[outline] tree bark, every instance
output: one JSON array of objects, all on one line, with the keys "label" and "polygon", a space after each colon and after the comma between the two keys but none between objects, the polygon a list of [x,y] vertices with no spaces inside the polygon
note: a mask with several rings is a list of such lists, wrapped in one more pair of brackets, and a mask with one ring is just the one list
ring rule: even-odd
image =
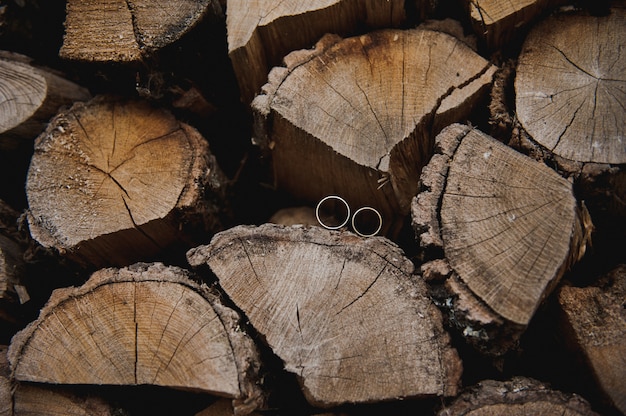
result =
[{"label": "tree bark", "polygon": [[195,129],[178,121],[167,111],[154,108],[144,102],[134,101],[128,102],[99,97],[86,104],[78,104],[56,116],[35,144],[35,152],[29,169],[26,188],[29,206],[28,220],[32,237],[46,247],[52,247],[80,262],[95,265],[127,265],[135,261],[149,258],[172,244],[183,242],[188,245],[196,238],[206,238],[204,234],[221,228],[220,215],[224,213],[225,178],[209,151],[207,142]]},{"label": "tree bark", "polygon": [[[465,335],[475,342],[485,341],[481,328],[500,327],[510,336],[519,337],[542,301],[553,289],[565,271],[584,254],[589,232],[585,212],[578,206],[570,183],[544,165],[530,159],[472,128],[457,124],[444,129],[436,138],[437,152],[421,173],[422,190],[414,200],[412,210],[413,224],[423,249],[444,257],[446,265],[428,263],[422,267],[433,279],[447,278],[446,289],[454,294],[456,317]],[[510,345],[490,340],[484,348],[506,350]]]},{"label": "tree bark", "polygon": [[253,341],[240,327],[240,318],[236,312],[222,304],[217,293],[192,281],[183,269],[155,264],[139,264],[123,269],[103,269],[97,272],[81,287],[55,290],[37,320],[13,337],[8,355],[15,380],[60,384],[158,385],[200,391],[232,398],[234,407],[243,413],[254,411],[262,399],[258,384],[259,356]]},{"label": "tree bark", "polygon": [[515,38],[519,38],[522,33],[523,28],[533,22],[544,12],[564,2],[560,0],[515,0],[506,2],[494,0],[464,0],[474,31],[485,43],[489,49],[495,50],[502,47]]},{"label": "tree bark", "polygon": [[328,194],[340,194],[352,207],[371,206],[383,213],[385,234],[396,219],[409,213],[411,198],[415,195],[420,171],[432,153],[432,132],[441,124],[466,117],[488,85],[495,68],[459,40],[443,33],[427,30],[385,30],[343,40],[335,36],[325,36],[312,51],[297,51],[284,58],[288,68],[273,68],[263,94],[257,97],[253,104],[255,115],[254,137],[257,142],[271,153],[275,181],[278,187],[303,200],[316,202]]},{"label": "tree bark", "polygon": [[[229,0],[227,15],[228,51],[239,86],[243,103],[250,103],[267,79],[267,74],[272,67],[279,65],[284,56],[292,51],[310,47],[326,33],[335,33],[345,35],[352,34],[364,26],[370,29],[400,26],[406,18],[404,1],[394,0],[390,1],[374,0],[361,1],[355,0],[325,0],[321,2],[300,2],[294,1],[277,3],[271,0]],[[420,14],[425,14],[430,2],[416,1],[416,8]]]},{"label": "tree bark", "polygon": [[65,36],[59,53],[62,58],[74,60],[100,62],[130,62],[137,61],[174,42],[190,30],[208,13],[222,14],[218,0],[178,1],[161,1],[157,3],[144,0],[69,0],[66,7]]},{"label": "tree bark", "polygon": [[374,402],[408,397],[451,396],[456,395],[461,372],[461,363],[455,349],[450,346],[447,333],[443,331],[440,313],[428,297],[426,286],[411,275],[414,266],[393,243],[381,238],[363,239],[351,233],[330,231],[317,227],[288,227],[266,224],[259,227],[239,226],[216,235],[209,246],[201,246],[187,252],[191,266],[208,264],[219,280],[220,285],[285,364],[285,368],[297,376],[307,400],[315,406],[328,407],[347,403]]},{"label": "tree bark", "polygon": [[623,382],[626,378],[626,317],[624,307],[626,296],[626,265],[621,265],[590,287],[580,288],[565,285],[558,291],[558,301],[563,313],[563,324],[572,348],[578,356],[584,357],[584,361],[602,391],[612,405],[622,413],[626,413],[626,388]]},{"label": "tree bark", "polygon": [[473,416],[510,415],[508,416],[542,415],[585,416],[598,416],[586,401],[577,395],[567,394],[551,389],[546,385],[538,381],[522,377],[516,377],[509,381],[503,381],[485,380],[472,387],[438,413],[438,416],[458,416],[471,414]]},{"label": "tree bark", "polygon": [[0,148],[7,148],[14,147],[17,140],[33,139],[44,130],[45,125],[61,106],[68,105],[76,101],[84,101],[90,98],[89,92],[84,88],[63,78],[53,71],[32,65],[30,58],[15,53],[0,51]]}]

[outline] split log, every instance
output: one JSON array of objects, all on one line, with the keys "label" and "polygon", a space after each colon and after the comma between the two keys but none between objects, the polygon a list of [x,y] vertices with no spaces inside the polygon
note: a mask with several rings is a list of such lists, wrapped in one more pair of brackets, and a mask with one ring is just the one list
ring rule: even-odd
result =
[{"label": "split log", "polygon": [[6,354],[8,346],[1,345],[0,350],[0,416],[41,416],[45,415],[54,416],[72,415],[79,416],[111,416],[115,414],[113,407],[101,398],[92,395],[88,396],[75,394],[64,388],[54,386],[45,386],[28,383],[13,383],[10,374],[10,369]]},{"label": "split log", "polygon": [[176,120],[168,111],[151,107],[146,102],[116,100],[105,97],[98,97],[86,104],[79,103],[57,115],[42,135],[37,138],[28,174],[26,189],[29,204],[28,221],[32,237],[46,247],[52,247],[80,262],[95,265],[127,265],[138,260],[144,260],[177,242],[186,241],[187,249],[195,238],[205,238],[204,233],[221,228],[220,217],[224,209],[224,188],[226,180],[209,150],[206,140],[193,128]]},{"label": "split log", "polygon": [[50,70],[32,65],[30,58],[15,53],[0,51],[0,141],[3,147],[12,147],[15,141],[26,139],[32,140],[45,129],[45,125],[61,106],[69,105],[76,101],[88,100],[91,96],[86,89],[72,82],[65,79],[58,74]]},{"label": "split log", "polygon": [[130,62],[137,61],[174,42],[194,27],[207,13],[222,15],[221,6],[217,0],[209,0],[161,1],[157,3],[144,0],[69,0],[66,5],[65,35],[59,54],[62,58],[74,60],[98,62]]},{"label": "split log", "polygon": [[535,380],[522,377],[516,377],[509,381],[503,381],[485,380],[470,388],[455,400],[451,405],[446,407],[438,413],[438,416],[458,416],[470,414],[474,416],[508,415],[513,416],[538,415],[587,416],[599,416],[591,408],[588,402],[576,394],[568,394],[555,390],[550,389],[547,385]]},{"label": "split log", "polygon": [[96,271],[82,287],[55,290],[38,318],[12,338],[8,354],[14,378],[19,381],[61,384],[157,385],[205,392],[234,399],[233,404],[243,414],[251,412],[259,405],[262,398],[258,385],[259,356],[253,341],[241,328],[239,314],[222,304],[218,294],[207,287],[194,283],[183,269],[156,264],[138,264],[122,269],[104,269]]},{"label": "split log", "polygon": [[412,275],[413,265],[394,244],[383,238],[364,239],[348,232],[329,231],[318,227],[290,227],[267,224],[258,227],[239,226],[216,235],[209,245],[198,247],[187,252],[189,263],[195,267],[207,264],[216,275],[221,286],[271,348],[283,360],[286,370],[296,374],[306,399],[314,406],[327,407],[348,403],[373,402],[407,397],[452,396],[456,394],[462,369],[456,350],[450,346],[448,334],[443,330],[440,312],[428,298],[426,285]]},{"label": "split log", "polygon": [[[323,34],[330,33],[349,35],[362,28],[375,29],[389,27],[398,27],[406,21],[405,2],[398,0],[325,0],[321,2],[306,2],[292,1],[276,3],[272,0],[228,0],[227,16],[228,51],[239,86],[243,103],[250,103],[267,79],[267,74],[272,67],[279,65],[283,57],[291,51],[311,47]],[[418,14],[425,15],[430,7],[430,3],[426,1],[415,1]]]},{"label": "split log", "polygon": [[602,391],[612,405],[626,415],[626,387],[623,382],[626,378],[626,318],[624,304],[626,297],[626,265],[621,265],[590,287],[582,288],[563,286],[558,293],[558,300],[563,313],[563,324],[572,348],[577,356],[581,356]]},{"label": "split log", "polygon": [[615,2],[608,15],[598,17],[581,13],[561,14],[550,17],[535,27],[530,33],[520,54],[515,81],[516,113],[519,120],[518,132],[512,143],[523,150],[556,165],[563,174],[576,178],[580,191],[580,198],[585,200],[594,216],[613,216],[626,231],[626,172],[624,168],[626,161],[626,114],[624,107],[626,84],[626,58],[621,50],[626,41],[626,7],[623,3]]},{"label": "split log", "polygon": [[285,58],[286,68],[278,67],[273,69],[263,95],[257,96],[252,104],[255,114],[254,139],[271,153],[275,181],[278,187],[303,200],[314,202],[329,194],[340,194],[352,207],[371,206],[383,213],[386,232],[397,217],[408,215],[411,198],[416,194],[419,174],[432,152],[432,131],[455,120],[464,119],[489,85],[495,68],[458,39],[440,32],[419,29],[406,31],[386,30],[346,39],[329,35],[320,40],[314,50],[294,52]]},{"label": "split log", "polygon": [[519,37],[523,28],[531,23],[546,11],[565,1],[559,0],[515,0],[506,2],[494,0],[464,0],[474,31],[485,43],[489,49],[495,50],[502,47],[514,38]]},{"label": "split log", "polygon": [[578,205],[569,182],[547,167],[515,151],[481,132],[456,123],[443,130],[436,138],[437,152],[422,172],[421,183],[422,189],[413,202],[412,212],[413,226],[423,248],[445,258],[422,265],[422,272],[431,279],[445,278],[446,293],[450,296],[456,322],[470,342],[490,353],[499,354],[510,348],[528,324],[541,302],[553,289],[566,270],[584,254],[589,231],[586,226],[588,217]]}]

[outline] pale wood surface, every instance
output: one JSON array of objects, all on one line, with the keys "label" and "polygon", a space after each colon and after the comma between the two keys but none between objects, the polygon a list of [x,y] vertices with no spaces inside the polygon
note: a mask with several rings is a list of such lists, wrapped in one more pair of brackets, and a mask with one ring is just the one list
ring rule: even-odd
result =
[{"label": "pale wood surface", "polygon": [[[246,104],[250,103],[267,79],[267,74],[272,67],[280,64],[283,57],[292,51],[313,46],[317,40],[327,33],[351,34],[363,25],[369,28],[397,27],[405,21],[404,1],[394,0],[320,0],[312,2],[291,0],[277,2],[272,0],[229,0],[227,6],[227,14],[228,52],[240,87],[242,99]],[[428,7],[428,2],[416,2],[418,11]]]},{"label": "pale wood surface", "polygon": [[432,130],[440,118],[458,120],[468,115],[475,100],[488,85],[495,68],[458,39],[443,33],[429,30],[385,30],[345,39],[330,35],[323,38],[313,50],[297,51],[284,58],[288,68],[278,67],[273,69],[263,95],[258,96],[253,103],[255,118],[255,140],[271,152],[275,181],[277,186],[304,200],[316,202],[328,194],[340,194],[354,207],[373,206],[384,214],[386,228],[396,216],[408,214],[411,198],[415,195],[420,171],[432,152]]},{"label": "pale wood surface", "polygon": [[120,62],[138,61],[144,56],[177,40],[188,31],[207,13],[221,13],[221,7],[217,0],[201,0],[165,1],[153,2],[145,0],[69,0],[66,7],[65,36],[59,53],[62,58],[85,61]]},{"label": "pale wood surface", "polygon": [[549,294],[566,270],[584,254],[587,232],[570,183],[545,166],[511,149],[481,132],[466,126],[452,124],[437,136],[438,151],[422,174],[422,192],[413,200],[413,223],[423,247],[435,246],[442,248],[446,259],[454,272],[473,294],[492,311],[515,324],[527,325],[541,302]]},{"label": "pale wood surface", "polygon": [[208,288],[194,283],[183,269],[158,264],[138,264],[123,269],[103,269],[97,272],[81,287],[61,289],[55,291],[37,319],[13,338],[8,354],[13,374],[16,380],[60,384],[158,385],[206,392],[235,399],[235,407],[254,408],[260,399],[257,374],[260,364],[257,350],[252,340],[240,327],[240,317],[236,312],[222,304],[217,294]]},{"label": "pale wood surface", "polygon": [[10,52],[0,51],[0,146],[6,139],[26,139],[33,140],[44,128],[50,117],[56,113],[60,106],[71,104],[75,101],[83,101],[91,98],[88,90],[64,78],[53,71],[34,66],[28,57]]},{"label": "pale wood surface", "polygon": [[449,396],[456,394],[462,365],[442,326],[440,313],[428,297],[425,283],[411,275],[414,266],[394,244],[383,238],[364,239],[348,232],[333,232],[317,227],[289,227],[267,224],[258,227],[239,226],[216,235],[208,246],[201,246],[187,252],[191,266],[208,264],[217,276],[222,287],[272,349],[284,361],[286,370],[296,374],[306,397],[312,404],[325,407],[354,402],[372,402],[404,397]]},{"label": "pale wood surface", "polygon": [[516,111],[522,126],[536,142],[555,154],[571,161],[617,164],[626,163],[626,112],[624,106],[626,83],[626,55],[621,51],[626,41],[626,8],[616,5],[608,16],[598,17],[580,14],[565,14],[552,16],[535,27],[527,37],[520,55],[515,82],[516,102]]},{"label": "pale wood surface", "polygon": [[81,103],[57,115],[35,143],[35,152],[29,169],[26,188],[29,206],[28,218],[31,234],[38,242],[95,265],[125,265],[154,254],[181,238],[177,215],[183,212],[191,217],[194,212],[203,217],[207,230],[220,225],[216,213],[218,209],[202,198],[210,193],[218,200],[225,179],[209,149],[206,140],[193,128],[176,120],[172,114],[140,101],[122,101],[100,96],[86,104]]},{"label": "pale wood surface", "polygon": [[505,1],[491,0],[464,0],[465,6],[468,11],[475,33],[484,40],[488,47],[492,49],[500,48],[513,38],[520,35],[522,30],[536,19],[544,12],[565,1],[557,0],[509,0]]}]

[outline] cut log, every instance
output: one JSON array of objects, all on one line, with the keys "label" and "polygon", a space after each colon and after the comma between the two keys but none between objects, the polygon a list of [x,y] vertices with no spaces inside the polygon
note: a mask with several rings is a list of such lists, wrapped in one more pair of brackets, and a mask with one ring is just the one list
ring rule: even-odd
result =
[{"label": "cut log", "polygon": [[103,97],[98,97],[86,104],[80,103],[56,116],[47,129],[36,141],[34,155],[29,169],[26,188],[29,206],[28,221],[32,237],[46,247],[52,247],[78,261],[94,265],[127,265],[135,261],[147,259],[173,243],[193,239],[192,231],[204,239],[204,233],[221,228],[219,213],[223,213],[225,178],[209,151],[207,142],[195,129],[178,121],[169,113],[138,101],[119,101]]},{"label": "cut log", "polygon": [[49,70],[33,66],[29,58],[15,53],[0,51],[0,143],[2,147],[11,147],[16,140],[33,139],[44,130],[45,125],[61,106],[71,104],[76,101],[88,100],[91,96],[87,90]]},{"label": "cut log", "polygon": [[484,40],[487,47],[494,50],[500,48],[516,37],[520,37],[522,29],[531,23],[544,12],[564,2],[563,0],[516,0],[508,1],[486,0],[464,0],[465,6],[468,11],[475,33]]},{"label": "cut log", "polygon": [[428,298],[426,285],[412,275],[413,265],[394,244],[383,238],[362,238],[348,232],[329,231],[318,227],[290,227],[267,224],[258,227],[239,226],[215,235],[210,245],[198,247],[187,252],[191,266],[208,265],[217,276],[222,287],[276,354],[283,360],[286,370],[296,374],[306,399],[314,406],[327,407],[348,403],[373,402],[407,397],[452,396],[456,394],[462,369],[456,350],[450,346],[448,334],[443,330],[440,312]]},{"label": "cut log", "polygon": [[[396,0],[327,0],[314,2],[284,1],[277,3],[272,0],[229,0],[227,14],[228,52],[238,81],[243,103],[250,103],[267,79],[267,74],[272,67],[279,65],[283,57],[291,51],[310,47],[326,33],[353,34],[357,29],[370,28],[399,27],[406,19],[404,1]],[[430,7],[430,1],[415,1],[418,13],[424,15]]]},{"label": "cut log", "polygon": [[495,68],[458,39],[440,32],[419,29],[410,31],[386,30],[342,40],[336,36],[325,36],[316,46],[315,50],[294,52],[285,58],[287,68],[274,68],[262,95],[256,97],[253,104],[255,115],[254,139],[271,153],[276,185],[300,199],[315,202],[330,194],[340,194],[353,207],[371,206],[383,213],[384,234],[397,217],[408,215],[411,199],[416,193],[420,170],[430,157],[432,150],[432,131],[438,125],[465,118],[489,83]]},{"label": "cut log", "polygon": [[194,283],[183,269],[155,264],[139,264],[122,269],[104,269],[96,271],[82,287],[55,290],[38,318],[13,337],[8,354],[14,378],[19,381],[25,381],[60,384],[158,385],[205,392],[231,398],[236,409],[244,413],[253,411],[260,403],[262,397],[258,385],[259,356],[253,341],[241,328],[238,314],[221,303],[218,294],[206,287]]},{"label": "cut log", "polygon": [[[421,174],[422,190],[413,201],[412,213],[413,225],[422,247],[432,253],[442,253],[448,265],[447,271],[435,272],[442,269],[441,264],[422,266],[431,275],[443,274],[447,279],[445,286],[453,296],[456,321],[466,335],[480,334],[481,328],[500,328],[510,336],[519,337],[542,301],[552,290],[566,270],[584,254],[588,236],[586,211],[579,208],[570,183],[545,166],[519,153],[486,135],[467,126],[456,124],[443,130],[436,138],[437,152]],[[506,350],[507,346],[497,342],[488,342],[486,348]],[[484,341],[483,336],[476,336],[474,342]]]},{"label": "cut log", "polygon": [[626,317],[625,310],[626,288],[626,265],[621,265],[591,287],[581,288],[563,285],[558,294],[558,300],[563,313],[563,323],[572,347],[577,355],[584,357],[584,361],[604,394],[621,413],[626,414],[626,387],[623,382],[626,378]]},{"label": "cut log", "polygon": [[13,383],[10,374],[10,369],[6,354],[8,346],[1,345],[0,350],[0,416],[39,416],[43,415],[58,416],[70,415],[81,416],[111,416],[115,414],[113,407],[101,398],[93,396],[77,395],[64,388],[26,383]]},{"label": "cut log", "polygon": [[221,7],[217,0],[161,1],[157,3],[144,0],[69,0],[66,5],[65,33],[62,46],[59,53],[62,58],[74,60],[102,62],[128,62],[137,61],[161,48],[172,43],[193,28],[195,24],[203,18],[206,13],[222,14]]},{"label": "cut log", "polygon": [[587,163],[626,164],[626,112],[624,108],[626,85],[626,56],[621,52],[626,40],[626,8],[614,7],[609,15],[600,17],[578,14],[552,16],[535,27],[528,36],[520,53],[515,84],[517,116],[525,131],[539,144],[551,152],[570,161]]},{"label": "cut log", "polygon": [[484,380],[466,391],[451,404],[439,412],[437,416],[460,416],[464,415],[481,416],[504,415],[515,416],[538,415],[587,416],[599,416],[591,408],[588,402],[576,394],[567,394],[550,388],[546,385],[538,381],[521,377],[516,377],[509,381]]}]

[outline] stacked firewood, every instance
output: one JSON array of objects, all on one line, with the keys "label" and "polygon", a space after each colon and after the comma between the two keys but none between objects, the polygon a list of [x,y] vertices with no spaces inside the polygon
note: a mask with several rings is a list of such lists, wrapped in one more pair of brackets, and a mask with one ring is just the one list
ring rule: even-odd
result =
[{"label": "stacked firewood", "polygon": [[34,1],[0,6],[0,93],[0,148],[4,178],[0,197],[0,414],[183,414],[200,415],[297,414],[626,414],[626,255],[623,242],[626,237],[626,5],[618,1],[590,9],[553,0],[436,2],[416,0],[218,1],[68,0],[66,6]]}]

